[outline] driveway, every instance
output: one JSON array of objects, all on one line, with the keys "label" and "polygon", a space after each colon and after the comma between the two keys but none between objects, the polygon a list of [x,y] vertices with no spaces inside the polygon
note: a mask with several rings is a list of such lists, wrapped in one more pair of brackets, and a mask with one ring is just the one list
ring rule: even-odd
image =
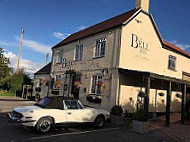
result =
[{"label": "driveway", "polygon": [[143,142],[141,141],[148,142],[172,142],[174,141],[158,130],[153,130],[148,134],[144,135],[140,135],[133,132],[128,127],[128,129],[121,127],[116,127],[109,123],[107,123],[103,129],[96,129],[91,126],[86,126],[64,127],[59,127],[61,126],[56,127],[53,131],[47,134],[39,134],[34,131],[23,128],[20,124],[17,124],[8,122],[7,113],[11,111],[14,107],[31,105],[35,103],[35,102],[23,100],[24,99],[9,97],[0,97],[0,141],[3,142],[27,142],[31,141],[40,142],[50,142],[54,141],[67,142],[107,142],[105,141],[114,142]]}]

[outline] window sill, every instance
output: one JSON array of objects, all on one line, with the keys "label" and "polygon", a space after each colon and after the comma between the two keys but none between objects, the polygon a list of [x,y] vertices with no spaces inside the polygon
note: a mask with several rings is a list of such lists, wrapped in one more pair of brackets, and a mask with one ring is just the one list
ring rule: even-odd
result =
[{"label": "window sill", "polygon": [[83,60],[81,60],[74,60],[72,61],[79,62]]},{"label": "window sill", "polygon": [[93,59],[96,59],[106,57],[104,56],[96,56],[98,57],[93,57]]},{"label": "window sill", "polygon": [[172,71],[177,72],[177,70],[172,68],[168,68],[168,70]]}]

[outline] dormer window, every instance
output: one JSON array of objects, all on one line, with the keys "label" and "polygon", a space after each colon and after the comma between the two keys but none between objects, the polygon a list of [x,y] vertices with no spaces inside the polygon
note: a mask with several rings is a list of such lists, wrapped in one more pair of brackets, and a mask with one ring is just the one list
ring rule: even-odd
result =
[{"label": "dormer window", "polygon": [[176,57],[171,55],[169,57],[168,65],[168,69],[173,70],[175,71],[176,69]]}]

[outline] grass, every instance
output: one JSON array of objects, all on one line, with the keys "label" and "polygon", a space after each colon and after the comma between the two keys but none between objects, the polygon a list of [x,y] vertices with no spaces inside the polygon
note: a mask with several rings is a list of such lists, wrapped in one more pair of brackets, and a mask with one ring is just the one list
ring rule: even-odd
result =
[{"label": "grass", "polygon": [[11,92],[4,91],[0,91],[0,96],[16,96],[15,93]]}]

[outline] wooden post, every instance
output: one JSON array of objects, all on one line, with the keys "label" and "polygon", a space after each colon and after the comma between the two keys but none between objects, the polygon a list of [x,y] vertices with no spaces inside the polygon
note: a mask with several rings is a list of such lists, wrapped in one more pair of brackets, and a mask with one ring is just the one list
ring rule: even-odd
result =
[{"label": "wooden post", "polygon": [[166,100],[167,98],[166,107],[166,121],[165,124],[166,122],[166,127],[169,127],[170,125],[170,109],[171,97],[172,87],[172,83],[173,82],[169,81],[167,87],[167,94],[166,98],[167,96]]},{"label": "wooden post", "polygon": [[183,84],[182,87],[182,95],[181,108],[181,124],[185,124],[185,117],[186,117],[185,113],[186,99],[187,93],[186,88],[186,84]]},{"label": "wooden post", "polygon": [[145,102],[144,106],[144,110],[145,110],[147,114],[147,118],[146,119],[148,120],[149,104],[149,100],[150,92],[150,77],[149,77],[147,78],[146,79],[145,90],[146,98],[145,96],[145,100],[144,104]]}]

